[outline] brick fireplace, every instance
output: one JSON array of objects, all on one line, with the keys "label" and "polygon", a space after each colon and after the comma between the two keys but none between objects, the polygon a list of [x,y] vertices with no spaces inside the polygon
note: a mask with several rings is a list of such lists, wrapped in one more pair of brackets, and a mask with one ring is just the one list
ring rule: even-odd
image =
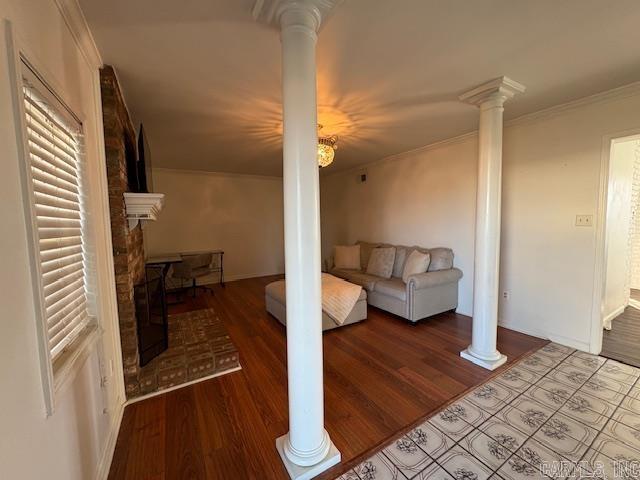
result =
[{"label": "brick fireplace", "polygon": [[140,375],[136,315],[134,299],[134,286],[144,280],[145,272],[145,258],[143,240],[143,234],[140,223],[130,230],[127,220],[124,193],[129,192],[126,161],[127,155],[135,154],[136,144],[136,135],[121,92],[114,69],[110,66],[104,66],[100,71],[106,157],[111,225],[119,321],[124,371],[125,390],[128,399],[140,394]]}]

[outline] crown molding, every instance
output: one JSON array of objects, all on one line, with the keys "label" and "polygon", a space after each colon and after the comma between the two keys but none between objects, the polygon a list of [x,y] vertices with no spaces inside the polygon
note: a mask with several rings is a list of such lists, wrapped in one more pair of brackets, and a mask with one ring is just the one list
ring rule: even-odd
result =
[{"label": "crown molding", "polygon": [[192,169],[185,169],[165,167],[152,167],[153,172],[174,174],[221,177],[240,178],[261,180],[282,181],[282,176],[272,175],[248,174],[229,172],[212,171]]},{"label": "crown molding", "polygon": [[[640,81],[601,92],[520,116],[504,122],[505,128],[544,120],[580,108],[609,101],[640,95]],[[460,143],[477,137],[479,131],[476,130],[428,144],[424,146],[384,157],[361,165],[331,172],[327,172],[320,178],[326,178],[339,175],[357,172],[389,161],[398,160],[416,155],[445,146]]]},{"label": "crown molding", "polygon": [[522,93],[526,90],[525,86],[505,76],[501,76],[478,86],[459,96],[459,100],[463,102],[478,106],[490,100],[498,100],[500,104],[507,100],[513,98],[517,93]]},{"label": "crown molding", "polygon": [[103,62],[99,51],[96,45],[81,8],[77,0],[53,0],[61,13],[69,29],[84,57],[90,66],[97,69],[101,67]]},{"label": "crown molding", "polygon": [[505,122],[505,127],[517,125],[532,122],[554,116],[571,110],[620,98],[624,98],[640,94],[640,81],[612,89],[583,97],[523,115]]}]

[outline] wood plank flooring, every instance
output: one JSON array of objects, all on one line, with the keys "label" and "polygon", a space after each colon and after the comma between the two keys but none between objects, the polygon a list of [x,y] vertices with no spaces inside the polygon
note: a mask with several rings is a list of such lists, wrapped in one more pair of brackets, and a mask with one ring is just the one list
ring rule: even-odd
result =
[{"label": "wood plank flooring", "polygon": [[[242,370],[135,403],[126,408],[110,472],[109,479],[288,479],[275,447],[275,439],[287,432],[287,408],[285,330],[264,308],[264,286],[279,277],[263,277],[228,283],[224,289],[216,285],[214,296],[202,293],[195,299],[172,308],[172,313],[207,307],[214,308],[223,320],[240,354]],[[361,323],[330,331],[324,334],[325,426],[342,455],[342,464],[322,477],[332,478],[361,459],[366,453],[383,444],[456,396],[487,379],[492,373],[461,359],[458,353],[470,343],[471,319],[455,313],[442,314],[413,326],[399,318],[369,306],[369,318]],[[543,345],[546,341],[501,328],[498,335],[499,349],[512,361]]]},{"label": "wood plank flooring", "polygon": [[[638,367],[640,367],[640,311],[632,306],[628,306],[623,313],[613,320],[611,330],[603,330],[603,339],[601,355],[610,358]],[[631,298],[640,302],[640,290],[631,290]]]}]

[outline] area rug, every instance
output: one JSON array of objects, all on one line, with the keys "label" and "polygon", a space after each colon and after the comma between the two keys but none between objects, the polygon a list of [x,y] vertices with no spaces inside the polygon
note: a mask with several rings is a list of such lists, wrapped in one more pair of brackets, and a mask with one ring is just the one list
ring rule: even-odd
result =
[{"label": "area rug", "polygon": [[640,369],[609,359],[577,351],[551,342],[454,402],[406,434],[398,438],[338,478],[342,480],[428,480],[509,480],[563,478],[635,479],[640,477]]},{"label": "area rug", "polygon": [[139,395],[145,395],[167,389],[203,378],[235,371],[240,367],[239,354],[228,333],[222,321],[213,309],[203,309],[168,316],[169,348],[142,368],[139,377],[140,388]]}]

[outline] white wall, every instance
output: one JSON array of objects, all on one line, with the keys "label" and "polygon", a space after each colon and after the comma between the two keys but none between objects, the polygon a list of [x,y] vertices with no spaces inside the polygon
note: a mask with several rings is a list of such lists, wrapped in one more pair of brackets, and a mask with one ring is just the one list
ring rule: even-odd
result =
[{"label": "white wall", "polygon": [[360,170],[324,177],[321,181],[322,248],[324,260],[331,256],[333,245],[340,243],[351,243],[361,240],[428,247],[451,247],[455,254],[454,264],[464,272],[459,288],[459,312],[470,315],[472,310],[473,259],[475,213],[476,163],[476,141],[472,139],[404,155],[366,167],[367,183],[359,183]]},{"label": "white wall", "polygon": [[157,221],[144,225],[145,247],[148,256],[164,253],[217,249],[224,250],[225,279],[229,280],[280,273],[284,273],[284,236],[282,178],[161,169],[153,169],[154,191],[165,194],[165,206]]},{"label": "white wall", "polygon": [[631,207],[636,145],[638,140],[617,141],[612,144],[609,168],[608,197],[606,219],[606,266],[605,291],[603,309],[603,321],[606,327],[610,327],[610,321],[622,312],[628,303],[629,299],[630,257]]},{"label": "white wall", "polygon": [[[0,19],[10,19],[19,44],[30,60],[83,120],[88,164],[88,183],[91,194],[88,205],[94,230],[99,273],[98,287],[101,294],[98,300],[99,320],[104,331],[99,341],[88,350],[86,360],[56,395],[54,414],[47,419],[39,362],[35,312],[20,172],[22,159],[18,157],[17,139],[7,51],[5,24],[0,25],[0,157],[2,164],[0,179],[0,203],[2,267],[0,271],[0,432],[0,479],[72,479],[83,480],[95,478],[100,468],[108,467],[109,456],[117,431],[123,397],[119,371],[110,369],[111,360],[119,358],[119,340],[114,329],[115,299],[109,228],[102,215],[107,210],[100,107],[97,71],[82,54],[54,1],[0,0]],[[99,351],[103,352],[107,387],[100,388]]]},{"label": "white wall", "polygon": [[[590,347],[596,258],[596,227],[575,227],[575,214],[592,214],[597,219],[603,140],[605,135],[640,127],[640,88],[630,88],[623,93],[599,97],[508,123],[504,135],[503,203],[501,266],[501,290],[510,292],[507,301],[501,298],[500,321],[505,326],[585,349]],[[411,152],[370,165],[366,169],[371,180],[364,185],[357,184],[357,170],[322,178],[323,256],[329,255],[332,244],[364,239],[418,244],[426,246],[447,245],[454,249],[457,265],[465,274],[460,290],[459,312],[471,313],[472,295],[477,136],[467,136],[442,145]]]}]

